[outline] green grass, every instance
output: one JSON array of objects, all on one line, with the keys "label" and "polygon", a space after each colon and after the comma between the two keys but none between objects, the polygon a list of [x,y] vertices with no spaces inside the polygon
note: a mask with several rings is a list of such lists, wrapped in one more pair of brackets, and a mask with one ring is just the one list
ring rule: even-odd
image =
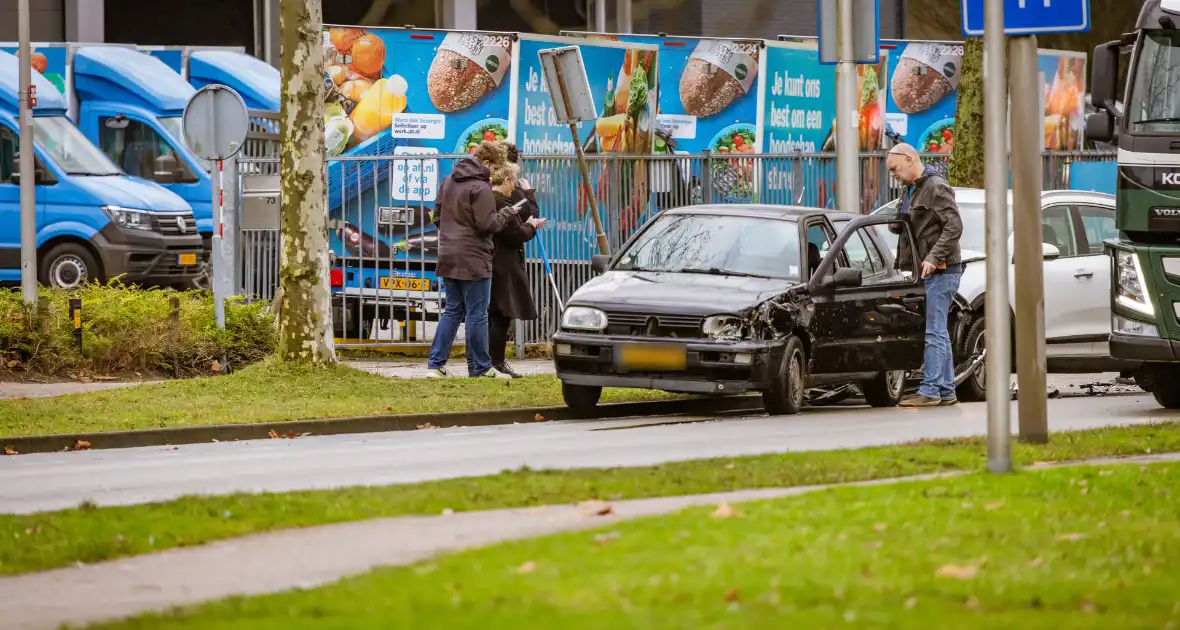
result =
[{"label": "green grass", "polygon": [[[51,398],[0,401],[0,437],[178,427],[233,423],[246,423],[374,415],[443,412],[563,405],[558,381],[553,376],[533,376],[511,381],[487,379],[467,379],[437,380],[388,378],[342,366],[329,369],[292,368],[268,361],[226,376],[193,379]],[[605,390],[604,402],[669,399],[671,395],[643,390]]]},{"label": "green grass", "polygon": [[234,598],[167,614],[154,614],[99,627],[120,628],[425,628],[486,630],[492,628],[584,629],[775,628],[952,628],[1093,629],[1168,628],[1180,620],[1175,594],[1180,590],[1180,509],[1176,502],[1180,464],[1059,469],[998,477],[985,474],[884,487],[843,488],[792,498],[738,505],[739,516],[717,520],[704,508],[612,526],[607,537],[581,532],[489,547],[400,568],[382,569],[325,587],[250,598]]},{"label": "green grass", "polygon": [[[650,467],[548,471],[510,470],[497,475],[414,484],[297,492],[188,497],[156,504],[98,508],[92,506],[30,515],[0,515],[0,574],[13,574],[151,552],[277,529],[412,514],[437,514],[446,508],[463,511],[569,503],[590,499],[616,500],[758,488],[829,484],[959,470],[976,470],[985,463],[983,443],[976,438],[854,450],[791,453],[669,463]],[[1178,424],[1151,425],[1054,434],[1048,446],[1014,445],[1013,460],[1024,465],[1039,462],[1180,451]]]}]

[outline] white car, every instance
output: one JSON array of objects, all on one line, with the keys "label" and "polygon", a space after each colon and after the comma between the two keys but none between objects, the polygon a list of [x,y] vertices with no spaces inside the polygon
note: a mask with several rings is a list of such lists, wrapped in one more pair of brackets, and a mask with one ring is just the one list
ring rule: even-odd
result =
[{"label": "white car", "polygon": [[[1130,372],[1137,365],[1112,359],[1109,353],[1109,336],[1111,332],[1110,286],[1111,260],[1103,251],[1103,240],[1117,237],[1114,197],[1108,194],[1083,191],[1048,191],[1043,193],[1041,207],[1044,247],[1044,307],[1047,368],[1050,373]],[[966,401],[979,401],[985,398],[985,371],[982,367],[984,346],[984,303],[986,284],[985,194],[983,190],[956,188],[955,193],[964,228],[960,243],[965,268],[958,293],[952,306],[949,323],[955,357],[959,399]],[[1009,306],[1014,305],[1015,275],[1009,261]],[[896,214],[898,201],[894,201],[876,210],[874,214]],[[896,252],[897,237],[882,227],[882,235]],[[1009,190],[1009,225],[1011,229],[1012,198]]]}]

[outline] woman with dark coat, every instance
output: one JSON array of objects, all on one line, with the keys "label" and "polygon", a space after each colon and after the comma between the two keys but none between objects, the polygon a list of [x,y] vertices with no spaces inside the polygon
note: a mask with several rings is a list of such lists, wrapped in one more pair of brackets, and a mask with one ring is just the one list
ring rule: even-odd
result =
[{"label": "woman with dark coat", "polygon": [[[510,161],[506,166],[493,171],[491,181],[497,209],[509,208],[520,200],[525,200],[513,220],[494,236],[494,251],[492,265],[492,292],[488,315],[489,321],[489,346],[493,367],[499,372],[515,378],[520,378],[505,359],[508,333],[514,319],[529,320],[538,318],[525,266],[524,244],[533,239],[545,220],[535,216],[536,206],[531,197],[517,187],[519,176],[518,167]],[[510,150],[510,160],[514,152]]]}]

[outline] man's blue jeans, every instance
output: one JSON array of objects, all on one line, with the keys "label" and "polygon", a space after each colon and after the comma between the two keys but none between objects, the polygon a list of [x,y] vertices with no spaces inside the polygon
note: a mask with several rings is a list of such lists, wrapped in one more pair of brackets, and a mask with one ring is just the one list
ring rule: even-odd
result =
[{"label": "man's blue jeans", "polygon": [[930,398],[947,400],[956,396],[954,383],[955,369],[948,326],[949,311],[954,296],[958,291],[962,274],[962,265],[952,265],[947,270],[934,273],[925,279],[926,303],[925,347],[924,358],[924,377],[917,394]]},{"label": "man's blue jeans", "polygon": [[442,279],[446,298],[446,307],[440,319],[432,344],[428,364],[429,369],[439,369],[446,365],[460,324],[466,318],[466,355],[470,376],[482,376],[492,368],[489,352],[488,311],[491,294],[491,277],[470,282],[446,277]]}]

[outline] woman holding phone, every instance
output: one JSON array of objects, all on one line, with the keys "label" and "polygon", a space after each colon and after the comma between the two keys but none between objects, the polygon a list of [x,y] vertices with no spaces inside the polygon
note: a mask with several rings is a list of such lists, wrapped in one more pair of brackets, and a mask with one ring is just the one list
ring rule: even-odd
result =
[{"label": "woman holding phone", "polygon": [[535,205],[530,196],[518,189],[519,167],[511,161],[514,151],[509,150],[509,163],[494,170],[491,179],[497,209],[510,208],[515,210],[517,219],[508,221],[504,228],[494,236],[494,252],[492,264],[492,293],[488,311],[489,325],[489,349],[493,367],[499,372],[515,378],[521,377],[505,360],[508,332],[514,319],[531,320],[537,316],[525,267],[524,244],[533,239],[545,220],[535,216]]}]

